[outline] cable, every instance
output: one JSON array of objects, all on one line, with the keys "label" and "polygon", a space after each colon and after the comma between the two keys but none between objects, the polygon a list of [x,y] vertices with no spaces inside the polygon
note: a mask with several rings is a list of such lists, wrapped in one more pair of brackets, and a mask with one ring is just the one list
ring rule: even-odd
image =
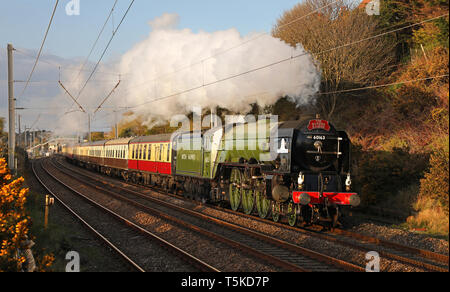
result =
[{"label": "cable", "polygon": [[[31,81],[28,83],[33,84],[49,84],[58,83],[58,80],[43,80],[41,81]],[[91,80],[91,82],[100,83],[113,83],[118,81],[116,80]],[[22,80],[14,80],[14,83],[25,83],[28,81]],[[72,81],[70,82],[68,81],[64,81],[64,83],[74,83],[77,81]],[[0,80],[0,82],[9,82],[6,80]]]},{"label": "cable", "polygon": [[59,118],[58,117],[58,121],[67,114],[69,113],[72,108],[74,104],[78,104],[80,106],[78,102],[78,100],[84,90],[96,72],[97,69],[104,56],[121,25],[129,12],[135,1],[136,0],[132,0],[129,5],[126,11],[118,25],[114,31],[109,41],[102,54],[84,85],[79,92],[76,98],[73,99],[73,103],[72,104],[66,112],[66,113]]},{"label": "cable", "polygon": [[392,86],[404,84],[431,80],[449,77],[448,73],[447,75],[442,75],[431,77],[418,79],[414,80],[404,81],[386,84],[371,86],[357,88],[353,89],[343,90],[331,92],[318,93],[318,95],[325,95],[336,94],[352,92],[366,90],[371,89],[375,89],[379,88]]},{"label": "cable", "polygon": [[[137,85],[132,87],[133,88],[139,87],[162,78],[167,77],[184,70],[195,66],[201,64],[206,61],[213,58],[226,53],[253,41],[261,37],[269,34],[268,32],[264,32],[259,34],[252,38],[236,45],[218,52],[217,53],[198,61],[191,64],[179,68],[171,72],[157,77],[149,81]],[[288,26],[305,18],[334,4],[343,0],[338,0],[319,8],[307,14],[295,19],[287,24],[282,25],[277,29],[281,30],[284,29]],[[129,89],[125,92],[128,92],[130,88]]]},{"label": "cable", "polygon": [[[208,86],[231,79],[260,70],[294,59],[308,54],[310,53],[303,53],[298,55],[270,64],[244,72],[229,77],[196,87],[180,92],[166,96],[154,99],[149,101],[132,107],[128,107],[128,109],[132,109],[137,108],[150,103],[169,98],[202,88]],[[366,38],[339,46],[322,51],[316,54],[321,54],[335,50],[345,47],[353,45],[369,40],[402,30],[412,27],[420,25],[424,23],[432,21],[449,15],[445,14],[440,16],[425,20],[421,22],[410,25],[397,29],[379,34]],[[363,88],[348,90],[350,91],[363,90],[371,88],[376,88],[386,86],[390,86],[394,84],[388,84],[384,85],[372,86]],[[423,79],[427,80],[435,78],[441,78],[446,76],[444,75]],[[399,83],[393,83],[396,84],[400,84],[418,81],[414,80],[412,81],[407,81]]]},{"label": "cable", "polygon": [[[423,81],[427,81],[437,79],[446,78],[444,77],[449,77],[449,74],[444,74],[446,75],[442,75],[431,77],[418,79],[385,84],[380,85],[363,87],[359,88],[330,92],[322,93],[318,93],[318,95],[323,95],[336,94],[360,91],[371,89],[375,89],[379,88],[392,86],[411,83]],[[109,113],[101,118],[101,119],[108,117],[114,113]],[[100,118],[95,118],[94,117],[93,121],[96,121],[100,119]],[[293,88],[301,86],[301,85],[291,87]],[[251,96],[256,96],[254,95],[248,95]]]},{"label": "cable", "polygon": [[40,112],[37,118],[30,128],[30,130],[32,130],[38,122],[41,116]]},{"label": "cable", "polygon": [[114,92],[120,84],[121,82],[121,80],[119,80],[119,81],[115,86],[113,89],[100,104],[94,112],[94,115],[101,109],[104,104]]},{"label": "cable", "polygon": [[[228,77],[223,79],[217,80],[213,82],[199,86],[180,92],[166,96],[160,97],[138,105],[130,107],[132,109],[140,107],[144,105],[166,99],[183,94],[193,91],[216,84],[222,82],[242,76],[248,74],[271,67],[309,54],[310,53],[303,53],[298,55],[297,55],[260,67],[244,72],[234,75]],[[443,17],[449,14],[445,14],[440,16],[425,20],[421,22],[410,25],[397,29],[387,32],[382,33],[369,37],[353,42],[342,45],[319,52],[314,55],[319,55],[342,48],[353,45],[376,38],[405,29],[423,24]]]},{"label": "cable", "polygon": [[54,16],[59,3],[59,0],[56,0],[56,1],[52,14],[51,18],[49,23],[43,40],[39,51],[35,62],[31,72],[28,78],[27,82],[20,95],[22,97],[28,87],[28,85],[36,68],[46,40],[52,23],[53,21]]},{"label": "cable", "polygon": [[103,32],[112,15],[118,1],[119,0],[115,0],[114,4],[101,30],[98,35],[98,36],[91,49],[82,66],[75,80],[76,81],[77,81],[89,59],[95,48]]},{"label": "cable", "polygon": [[[204,62],[210,59],[230,51],[241,46],[259,38],[270,33],[266,32],[258,35],[251,39],[217,53],[201,60],[196,63],[185,66],[178,69],[171,73],[169,73],[146,82],[132,88],[147,84],[149,82],[155,81],[163,77],[172,75],[178,72],[199,64]],[[280,27],[282,29],[287,26],[291,25],[293,23],[309,16],[319,11],[340,1],[341,0],[337,0],[313,11],[306,15],[304,15],[291,22]],[[79,97],[89,81],[89,80],[95,71],[104,54],[103,54],[90,76],[78,95],[76,101]],[[126,15],[125,15],[115,31],[113,31],[113,38]],[[133,0],[128,9],[126,13],[127,13],[134,1]],[[72,108],[75,103],[73,103],[69,110]],[[126,92],[130,90],[128,88]]]},{"label": "cable", "polygon": [[[131,8],[135,1],[136,0],[132,0],[129,6],[121,20],[116,29],[113,33],[109,41],[102,54],[84,85],[79,92],[76,99],[77,101],[91,79],[95,73],[98,67],[110,45],[120,27]],[[72,104],[71,109],[73,105],[74,104]]]},{"label": "cable", "polygon": [[[91,70],[87,70],[85,69],[81,70],[78,68],[65,67],[60,63],[59,63],[52,61],[47,61],[42,59],[42,57],[41,56],[40,62],[42,62],[59,68],[60,70],[65,71],[74,71],[91,72]],[[130,74],[113,73],[111,72],[98,71],[95,73],[99,74],[112,75],[118,75],[125,76]],[[16,52],[33,59],[36,57],[29,54],[24,51],[23,51],[16,48],[15,49]]]}]

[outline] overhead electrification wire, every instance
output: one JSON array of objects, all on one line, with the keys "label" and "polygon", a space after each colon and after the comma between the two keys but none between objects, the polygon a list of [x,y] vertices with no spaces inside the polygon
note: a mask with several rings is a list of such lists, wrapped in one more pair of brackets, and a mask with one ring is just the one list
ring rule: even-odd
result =
[{"label": "overhead electrification wire", "polygon": [[81,89],[78,94],[76,98],[77,101],[95,73],[99,65],[107,51],[121,25],[126,17],[131,8],[135,1],[136,0],[132,0],[128,8],[122,18],[116,29],[114,31],[108,43],[100,57],[91,73]]},{"label": "overhead electrification wire", "polygon": [[[40,61],[41,62],[51,65],[56,67],[62,71],[74,71],[91,72],[91,70],[83,69],[81,70],[77,67],[66,67],[62,65],[63,64],[53,61],[47,61],[41,58],[44,56],[41,56]],[[129,74],[123,74],[110,72],[98,71],[97,70],[96,74],[115,75],[119,75],[123,76]],[[15,48],[16,52],[23,55],[34,59],[35,57],[28,53],[19,49]]]},{"label": "overhead electrification wire", "polygon": [[94,112],[94,115],[101,109],[104,104],[110,97],[112,95],[119,85],[121,81],[119,79],[119,81],[112,90],[105,98],[100,104]]},{"label": "overhead electrification wire", "polygon": [[[146,85],[151,82],[167,77],[179,72],[190,68],[203,63],[211,59],[224,54],[235,49],[240,47],[264,36],[269,35],[268,31],[263,33],[260,33],[250,39],[228,48],[218,52],[210,56],[193,63],[186,65],[166,74],[164,74],[146,82],[133,86],[132,88],[140,87],[141,86]],[[277,28],[278,30],[282,30],[291,25],[318,12],[338,2],[343,0],[337,0],[315,10],[307,14],[301,16],[288,23],[282,25]]]},{"label": "overhead electrification wire", "polygon": [[75,80],[78,80],[82,72],[94,50],[106,26],[109,21],[110,20],[115,8],[118,1],[119,0],[115,0],[114,4],[104,24],[99,33],[97,38],[92,47],[81,68]]},{"label": "overhead electrification wire", "polygon": [[41,115],[40,113],[30,128],[31,131],[36,125],[41,117]]},{"label": "overhead electrification wire", "polygon": [[59,3],[59,0],[57,0],[54,7],[51,17],[51,18],[44,36],[40,49],[36,58],[36,60],[32,69],[29,75],[27,82],[20,95],[20,97],[22,97],[28,87],[30,81],[32,77],[38,63],[45,43],[51,26],[53,21],[54,16]]},{"label": "overhead electrification wire", "polygon": [[[167,99],[197,90],[206,87],[229,80],[245,75],[268,68],[300,57],[308,55],[310,53],[302,53],[270,64],[237,74],[221,79],[217,80],[213,82],[192,88],[179,92],[169,95],[153,99],[149,101],[130,107],[130,109],[138,108],[145,105],[162,100]],[[314,55],[319,55],[336,50],[346,47],[351,46],[389,34],[412,27],[416,26],[432,21],[436,20],[443,17],[448,16],[448,13],[440,16],[435,17],[413,24],[400,28],[365,38],[352,42],[335,47],[313,54]]]},{"label": "overhead electrification wire", "polygon": [[80,108],[80,105],[78,101],[82,93],[86,87],[87,85],[91,80],[104,56],[106,53],[114,38],[126,17],[127,16],[135,1],[136,0],[132,0],[129,5],[121,20],[113,32],[111,37],[108,43],[102,53],[94,68],[86,81],[83,86],[78,93],[76,98],[73,98],[73,102],[68,111],[59,117],[58,122],[62,117],[71,112],[71,110],[74,104],[77,104]]},{"label": "overhead electrification wire", "polygon": [[318,93],[318,95],[322,95],[339,94],[353,92],[380,88],[392,86],[405,84],[432,80],[437,79],[441,79],[449,76],[447,73],[446,75],[442,75],[425,78],[417,79],[413,80],[403,81],[386,84],[376,85],[357,88],[337,91],[329,92]]},{"label": "overhead electrification wire", "polygon": [[[58,84],[59,81],[63,81],[61,80],[42,80],[40,81],[30,81],[29,84]],[[113,83],[118,81],[116,80],[91,80],[91,82],[100,83]],[[14,83],[25,83],[28,81],[22,80],[14,80]],[[70,81],[72,82],[64,81],[64,83],[74,83],[77,81]],[[7,82],[7,80],[0,80],[0,82]]]},{"label": "overhead electrification wire", "polygon": [[[178,72],[199,64],[204,62],[210,59],[230,51],[244,45],[261,37],[268,34],[267,32],[258,35],[249,40],[243,42],[239,44],[219,52],[206,58],[205,58],[194,64],[180,68],[174,72],[164,75],[166,76],[174,74]],[[133,4],[134,0],[130,4],[127,11],[119,24],[115,30],[113,24],[113,35],[108,45],[94,69],[90,76],[80,91],[76,99],[75,98],[76,102],[85,88],[90,79],[95,72],[103,56],[114,36],[124,19]],[[324,9],[340,1],[338,0],[319,8],[288,23],[277,28],[279,29],[283,29],[288,26],[319,11]],[[115,3],[108,18],[109,19],[114,11]],[[161,76],[151,81],[159,80],[158,79],[163,77]],[[70,106],[69,112],[75,103],[75,102]],[[85,67],[83,65],[82,69]],[[147,82],[143,84],[147,84]]]}]

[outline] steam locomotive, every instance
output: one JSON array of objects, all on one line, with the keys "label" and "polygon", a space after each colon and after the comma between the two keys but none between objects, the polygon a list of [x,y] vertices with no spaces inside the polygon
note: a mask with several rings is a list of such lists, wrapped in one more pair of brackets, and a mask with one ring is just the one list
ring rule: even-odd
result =
[{"label": "steam locomotive", "polygon": [[160,187],[170,192],[179,192],[189,198],[211,203],[228,202],[232,210],[257,215],[262,218],[271,217],[276,223],[285,217],[290,225],[294,226],[299,222],[310,224],[322,223],[332,227],[338,226],[342,210],[360,205],[359,195],[351,191],[351,142],[345,131],[339,131],[329,122],[318,117],[311,120],[284,122],[262,127],[253,123],[237,123],[223,127],[216,127],[206,131],[179,133],[168,135],[160,135],[95,142],[63,147],[63,154],[72,162],[110,176],[120,177],[127,181],[140,184]]}]

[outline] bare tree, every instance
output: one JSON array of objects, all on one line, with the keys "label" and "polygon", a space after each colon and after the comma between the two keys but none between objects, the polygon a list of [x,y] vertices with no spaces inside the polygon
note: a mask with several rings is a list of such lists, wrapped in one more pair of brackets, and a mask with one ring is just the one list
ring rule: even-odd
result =
[{"label": "bare tree", "polygon": [[333,94],[332,92],[369,85],[374,83],[384,76],[389,66],[394,60],[394,42],[387,37],[375,38],[361,42],[357,42],[377,34],[378,21],[375,17],[367,15],[365,10],[348,1],[324,0],[306,0],[290,10],[285,12],[278,21],[272,32],[273,36],[281,39],[293,46],[302,45],[315,59],[322,73],[322,95],[318,97],[318,105],[323,114],[328,118],[332,117],[344,96],[339,94]]}]

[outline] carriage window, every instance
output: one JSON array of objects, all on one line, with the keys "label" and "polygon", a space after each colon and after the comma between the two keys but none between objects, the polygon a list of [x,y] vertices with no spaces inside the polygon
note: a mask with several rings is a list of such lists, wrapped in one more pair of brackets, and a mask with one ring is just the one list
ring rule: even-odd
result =
[{"label": "carriage window", "polygon": [[151,145],[151,143],[148,148],[148,160],[151,160],[151,155],[152,151],[151,147],[152,149]]},{"label": "carriage window", "polygon": [[143,160],[146,160],[147,150],[147,145],[144,145],[143,148]]},{"label": "carriage window", "polygon": [[162,159],[163,148],[163,144],[160,145],[159,157],[159,161],[163,160]]},{"label": "carriage window", "polygon": [[170,160],[170,144],[168,144],[167,147],[167,154],[166,161],[169,162]]},{"label": "carriage window", "polygon": [[155,145],[155,149],[154,160],[157,161],[158,161],[160,151],[160,147],[159,145]]},{"label": "carriage window", "polygon": [[166,153],[167,155],[166,150],[167,145],[163,144],[161,158],[162,161],[166,162],[167,158]]}]

